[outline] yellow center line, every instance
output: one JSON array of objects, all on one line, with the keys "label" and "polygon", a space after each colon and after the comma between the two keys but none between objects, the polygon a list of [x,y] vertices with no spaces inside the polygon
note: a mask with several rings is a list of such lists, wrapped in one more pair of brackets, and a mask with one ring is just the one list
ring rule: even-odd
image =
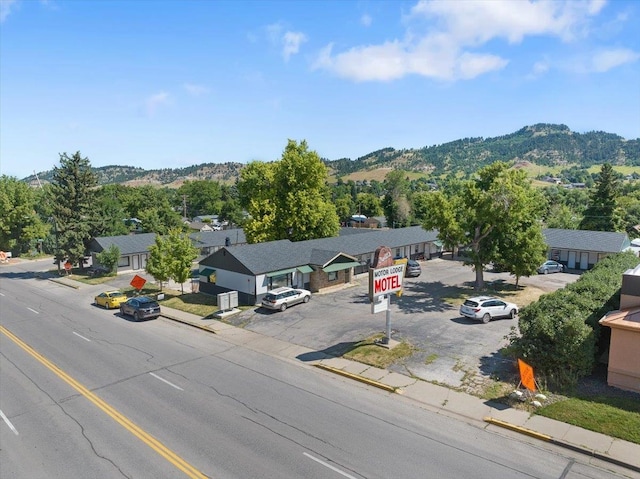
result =
[{"label": "yellow center line", "polygon": [[4,327],[0,325],[0,331],[6,336],[50,370],[117,422],[181,471],[191,478],[204,479],[208,477],[198,470],[130,420],[97,396],[80,383],[67,374],[58,367]]}]

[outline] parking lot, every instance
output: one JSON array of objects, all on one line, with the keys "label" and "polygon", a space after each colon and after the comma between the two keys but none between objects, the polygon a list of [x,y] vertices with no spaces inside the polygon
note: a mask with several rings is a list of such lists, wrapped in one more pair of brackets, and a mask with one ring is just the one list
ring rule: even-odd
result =
[{"label": "parking lot", "polygon": [[[498,376],[513,367],[511,362],[500,355],[499,350],[507,344],[505,337],[513,326],[517,328],[517,319],[494,320],[486,325],[460,316],[459,305],[467,298],[476,294],[473,290],[475,275],[471,267],[450,259],[434,259],[422,262],[422,274],[418,277],[405,279],[402,297],[393,296],[391,300],[391,324],[393,339],[407,341],[416,348],[416,353],[401,364],[392,365],[391,369],[397,372],[457,387],[473,388],[485,378]],[[283,312],[271,312],[257,306],[228,319],[231,323],[259,333],[320,351],[334,352],[339,351],[374,334],[385,331],[386,313],[372,314],[368,296],[368,280],[362,277],[358,284],[333,292],[314,294],[310,303],[296,305]],[[484,278],[489,288],[495,288],[497,296],[522,306],[543,293],[553,291],[579,278],[579,274],[561,273],[520,278],[520,289],[515,290],[515,279],[506,273],[485,272]]]}]

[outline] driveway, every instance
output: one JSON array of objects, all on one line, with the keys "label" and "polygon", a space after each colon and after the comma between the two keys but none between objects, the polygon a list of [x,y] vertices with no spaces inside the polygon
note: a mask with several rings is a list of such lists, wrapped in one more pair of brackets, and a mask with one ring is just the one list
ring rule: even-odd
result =
[{"label": "driveway", "polygon": [[[460,303],[473,294],[475,274],[471,268],[451,259],[434,259],[422,262],[422,274],[418,278],[406,278],[403,296],[391,298],[391,319],[392,337],[397,340],[405,340],[415,346],[417,352],[400,364],[393,365],[390,369],[400,373],[457,387],[467,387],[512,370],[512,363],[500,355],[500,349],[508,343],[505,339],[513,327],[517,328],[517,320],[497,320],[484,324],[461,317],[458,312]],[[372,314],[368,296],[368,280],[363,278],[357,284],[338,291],[314,294],[310,303],[297,305],[282,312],[267,311],[261,308],[252,308],[228,319],[231,323],[259,333],[320,351],[337,352],[376,333],[385,331],[386,313]],[[561,273],[521,278],[519,290],[515,291],[515,279],[506,273],[485,272],[485,281],[497,290],[496,295],[523,305],[513,298],[520,298],[528,302],[542,293],[554,291],[579,278],[577,274]]]}]

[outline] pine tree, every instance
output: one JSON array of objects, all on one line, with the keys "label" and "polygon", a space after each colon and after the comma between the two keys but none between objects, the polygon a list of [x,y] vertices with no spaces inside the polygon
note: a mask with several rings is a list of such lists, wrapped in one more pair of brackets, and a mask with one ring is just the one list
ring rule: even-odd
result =
[{"label": "pine tree", "polygon": [[51,207],[56,246],[54,255],[60,271],[60,263],[65,259],[73,265],[78,264],[82,270],[84,266],[85,253],[91,238],[91,232],[97,216],[95,210],[94,189],[97,184],[97,177],[92,171],[88,158],[82,158],[78,150],[71,158],[65,153],[60,155],[60,166],[54,166],[51,188]]},{"label": "pine tree", "polygon": [[602,165],[600,174],[596,182],[595,187],[591,192],[589,206],[585,209],[582,220],[579,227],[581,230],[604,231],[622,231],[622,218],[619,210],[617,207],[617,200],[619,193],[620,184],[615,172],[610,164],[606,163]]}]

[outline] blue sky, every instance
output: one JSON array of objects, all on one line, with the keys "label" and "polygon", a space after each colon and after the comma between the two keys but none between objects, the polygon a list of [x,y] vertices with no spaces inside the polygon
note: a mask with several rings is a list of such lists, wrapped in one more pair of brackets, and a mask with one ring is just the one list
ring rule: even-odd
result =
[{"label": "blue sky", "polygon": [[21,178],[59,166],[59,153],[80,151],[94,166],[125,165],[146,168],[179,168],[202,163],[268,161],[280,159],[288,139],[304,140],[325,159],[356,158],[381,148],[420,148],[468,137],[492,137],[508,134],[533,123],[564,123],[576,132],[605,131],[631,139],[640,138],[640,1],[461,1],[206,1],[122,1],[0,0],[0,173]]}]

